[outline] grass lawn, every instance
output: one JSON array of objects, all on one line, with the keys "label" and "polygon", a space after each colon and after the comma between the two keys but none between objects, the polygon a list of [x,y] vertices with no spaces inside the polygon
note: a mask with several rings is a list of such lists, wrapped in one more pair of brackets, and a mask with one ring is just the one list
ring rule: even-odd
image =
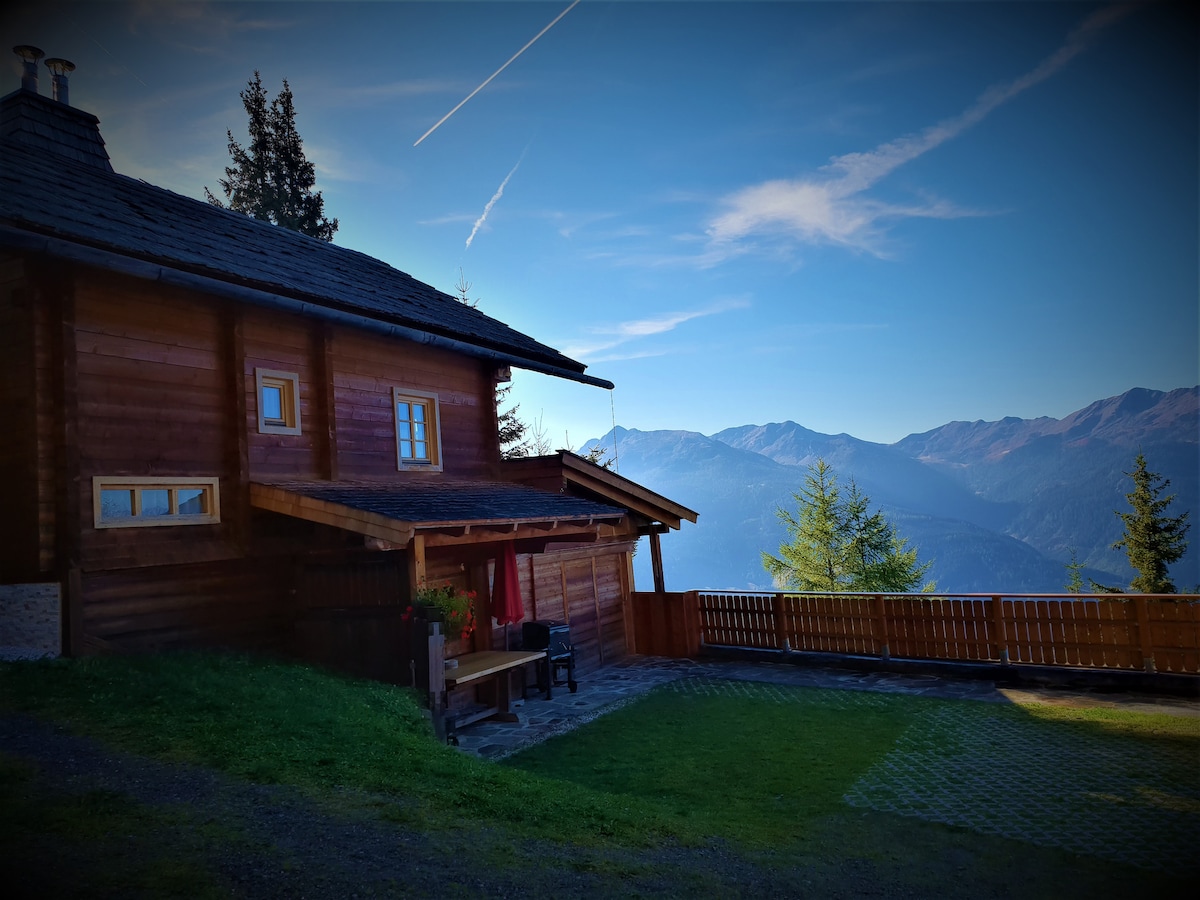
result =
[{"label": "grass lawn", "polygon": [[[702,872],[675,872],[681,893],[734,893],[752,871],[773,871],[820,894],[857,895],[880,883],[894,896],[1189,896],[1200,871],[1194,852],[1200,829],[1200,719],[692,680],[683,681],[496,765],[437,744],[410,691],[333,676],[307,668],[222,655],[183,654],[0,665],[0,713],[22,712],[60,723],[127,751],[210,767],[250,782],[294,786],[339,815],[380,818],[431,834],[477,831],[481,866],[529,866],[528,840],[591,848],[588,865],[618,889],[696,852],[721,861]],[[62,853],[117,832],[134,836],[166,827],[188,828],[188,812],[131,803],[120,795],[38,796],[28,763],[0,759],[0,843],[30,853],[46,842]],[[150,853],[122,863],[151,896],[169,896],[179,878],[203,889],[211,882],[188,853]],[[237,834],[216,834],[209,839],[237,843]]]}]

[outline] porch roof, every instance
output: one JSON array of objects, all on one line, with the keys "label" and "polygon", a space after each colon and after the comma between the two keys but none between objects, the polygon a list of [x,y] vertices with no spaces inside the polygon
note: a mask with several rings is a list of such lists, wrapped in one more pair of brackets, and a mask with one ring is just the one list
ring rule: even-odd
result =
[{"label": "porch roof", "polygon": [[501,463],[506,475],[518,481],[549,490],[570,491],[576,495],[587,494],[602,502],[618,505],[650,523],[642,531],[671,529],[678,530],[684,520],[696,523],[699,513],[566,449],[552,455],[511,459]]},{"label": "porch roof", "polygon": [[457,542],[514,539],[532,534],[549,535],[594,531],[597,524],[618,524],[629,511],[582,497],[509,482],[418,478],[401,482],[316,481],[310,482],[250,483],[251,505],[257,508],[362,534],[386,549],[404,546],[420,533]]}]

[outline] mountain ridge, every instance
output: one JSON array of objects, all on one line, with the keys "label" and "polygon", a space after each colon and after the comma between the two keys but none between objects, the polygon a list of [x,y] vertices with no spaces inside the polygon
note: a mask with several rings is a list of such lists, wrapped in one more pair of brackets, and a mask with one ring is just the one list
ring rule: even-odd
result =
[{"label": "mountain ridge", "polygon": [[[663,540],[664,563],[670,589],[771,589],[761,563],[761,551],[775,552],[786,536],[774,513],[777,507],[793,508],[809,464],[823,457],[843,481],[852,479],[921,551],[921,560],[932,559],[939,588],[950,593],[985,591],[1061,592],[1072,549],[1086,566],[1084,576],[1105,584],[1127,584],[1133,574],[1123,553],[1110,549],[1122,532],[1115,510],[1129,508],[1123,495],[1133,488],[1127,477],[1137,452],[1144,451],[1150,469],[1171,480],[1167,493],[1178,496],[1167,514],[1200,508],[1200,386],[1164,391],[1139,388],[1095,402],[1060,419],[1007,417],[995,422],[955,422],[887,444],[864,441],[847,434],[825,435],[791,421],[726,428],[708,437],[697,432],[614,429],[621,473],[698,511],[700,520]],[[1170,570],[1180,590],[1200,583],[1200,555],[1193,549]],[[640,553],[635,561],[638,581],[645,584],[647,562]],[[585,445],[613,447],[614,431]]]}]

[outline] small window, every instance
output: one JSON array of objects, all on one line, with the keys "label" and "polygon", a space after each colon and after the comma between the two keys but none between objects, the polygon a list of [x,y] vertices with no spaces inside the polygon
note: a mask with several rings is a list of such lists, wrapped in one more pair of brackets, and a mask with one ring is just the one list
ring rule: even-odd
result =
[{"label": "small window", "polygon": [[440,434],[437,399],[436,395],[395,389],[394,394],[398,463],[399,469],[414,468],[426,468],[440,471],[442,467],[440,452]]},{"label": "small window", "polygon": [[176,525],[215,524],[220,522],[218,478],[102,476],[93,478],[94,523],[96,528],[168,526]]},{"label": "small window", "polygon": [[258,403],[258,429],[260,433],[300,435],[299,379],[297,374],[264,369],[255,369]]}]

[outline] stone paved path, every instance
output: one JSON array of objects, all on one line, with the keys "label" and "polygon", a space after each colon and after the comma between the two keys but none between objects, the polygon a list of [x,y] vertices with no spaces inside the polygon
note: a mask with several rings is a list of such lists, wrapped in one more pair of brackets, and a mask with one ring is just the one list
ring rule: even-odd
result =
[{"label": "stone paved path", "polygon": [[[1049,729],[1023,710],[1026,704],[1126,708],[1200,718],[1200,700],[1052,689],[1010,689],[985,681],[809,668],[777,663],[696,662],[641,657],[595,672],[582,681],[576,694],[556,689],[552,700],[529,699],[520,710],[523,722],[513,725],[484,722],[461,731],[460,749],[497,760],[619,708],[654,688],[701,694],[743,694],[785,703],[814,702],[811,695],[790,690],[795,685],[827,689],[819,701],[852,709],[881,704],[882,694],[894,693],[983,702],[933,705],[914,720],[889,753],[854,783],[843,798],[848,804],[1180,874],[1200,876],[1200,759],[1182,744],[1167,742],[1131,760],[1128,744],[1094,729]],[[1007,703],[1010,710],[998,715],[994,703]]]},{"label": "stone paved path", "polygon": [[516,706],[519,723],[480,722],[459,731],[459,749],[495,761],[556,735],[561,734],[618,708],[657,687],[685,678],[703,678],[860,691],[908,694],[995,702],[1044,703],[1059,705],[1119,707],[1200,717],[1200,699],[1042,689],[1000,687],[987,680],[961,680],[932,675],[909,675],[816,668],[782,663],[678,660],[654,657],[630,657],[580,678],[578,692],[572,695],[565,686],[554,688],[550,702],[531,690],[529,699]]}]

